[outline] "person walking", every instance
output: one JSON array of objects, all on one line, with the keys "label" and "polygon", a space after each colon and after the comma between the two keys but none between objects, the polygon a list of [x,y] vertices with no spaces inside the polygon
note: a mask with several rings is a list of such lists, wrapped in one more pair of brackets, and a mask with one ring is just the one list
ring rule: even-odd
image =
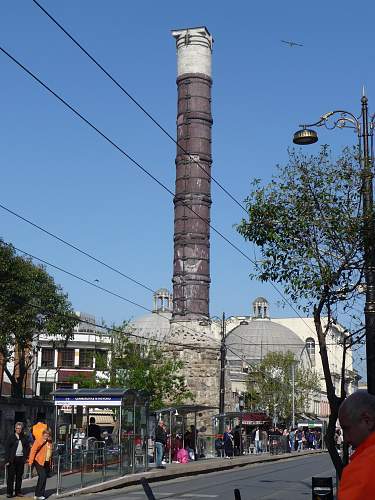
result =
[{"label": "person walking", "polygon": [[7,468],[7,497],[10,498],[16,496],[24,496],[21,491],[23,472],[24,474],[24,466],[29,454],[30,448],[29,442],[23,431],[23,423],[17,422],[15,425],[15,433],[10,435],[7,439],[5,445],[5,465]]},{"label": "person walking", "polygon": [[260,432],[259,427],[256,427],[255,433],[254,434],[255,450],[256,454],[259,454],[261,452],[260,445]]},{"label": "person walking", "polygon": [[295,432],[293,428],[292,428],[289,433],[289,439],[290,451],[293,452],[295,451]]},{"label": "person walking", "polygon": [[155,439],[156,461],[156,467],[161,468],[166,468],[162,464],[164,449],[166,445],[167,441],[167,431],[166,433],[164,422],[160,420],[157,427],[156,426],[155,435]]},{"label": "person walking", "polygon": [[234,446],[234,437],[231,429],[229,425],[226,430],[223,437],[224,441],[224,445],[225,457],[229,459],[233,458]]},{"label": "person walking", "polygon": [[45,491],[47,479],[49,473],[53,450],[53,446],[50,433],[48,430],[44,430],[41,437],[34,442],[30,452],[28,462],[30,466],[34,465],[37,471],[38,476],[38,480],[35,491],[35,500],[45,500]]},{"label": "person walking", "polygon": [[298,429],[296,435],[298,443],[297,453],[303,450],[303,443],[304,435],[302,430],[300,429]]}]

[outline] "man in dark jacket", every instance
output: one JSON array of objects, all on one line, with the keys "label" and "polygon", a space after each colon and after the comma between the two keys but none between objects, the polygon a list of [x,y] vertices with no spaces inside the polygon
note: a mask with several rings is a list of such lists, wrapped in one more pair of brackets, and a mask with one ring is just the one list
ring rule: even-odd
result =
[{"label": "man in dark jacket", "polygon": [[21,492],[22,478],[24,470],[24,466],[28,456],[30,449],[29,441],[23,432],[23,425],[20,421],[15,424],[15,433],[10,435],[7,440],[5,446],[5,463],[8,468],[7,473],[7,497],[9,498],[13,497],[15,491],[15,496],[23,496]]},{"label": "man in dark jacket", "polygon": [[159,421],[155,431],[155,438],[156,460],[156,466],[159,468],[165,468],[162,464],[162,460],[164,452],[164,449],[167,442],[167,434],[164,427],[164,423],[163,421]]}]

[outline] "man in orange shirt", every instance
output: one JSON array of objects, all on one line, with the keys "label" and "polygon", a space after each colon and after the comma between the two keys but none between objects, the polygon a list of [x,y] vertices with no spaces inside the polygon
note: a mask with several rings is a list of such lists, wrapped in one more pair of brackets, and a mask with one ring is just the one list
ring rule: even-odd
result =
[{"label": "man in orange shirt", "polygon": [[365,391],[361,390],[352,394],[341,404],[339,412],[339,419],[344,435],[344,441],[352,445],[356,449],[352,456],[349,464],[344,469],[341,479],[338,491],[338,500],[356,500],[375,499],[375,482],[374,478],[375,462],[375,396],[369,394]]}]

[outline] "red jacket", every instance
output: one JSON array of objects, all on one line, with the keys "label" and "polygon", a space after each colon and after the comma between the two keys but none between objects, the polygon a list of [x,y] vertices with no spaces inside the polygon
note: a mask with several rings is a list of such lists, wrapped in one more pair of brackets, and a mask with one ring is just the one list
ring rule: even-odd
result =
[{"label": "red jacket", "polygon": [[344,468],[338,491],[338,500],[366,500],[375,499],[375,483],[374,479],[375,463],[375,431],[367,437],[367,438],[356,450],[352,455],[350,463]]}]

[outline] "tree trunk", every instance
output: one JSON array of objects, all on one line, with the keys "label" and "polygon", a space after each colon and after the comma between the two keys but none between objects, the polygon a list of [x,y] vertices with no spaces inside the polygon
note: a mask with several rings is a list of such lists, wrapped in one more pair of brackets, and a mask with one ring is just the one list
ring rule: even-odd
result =
[{"label": "tree trunk", "polygon": [[334,438],[336,427],[336,423],[338,416],[339,407],[342,401],[342,398],[337,397],[333,383],[330,369],[325,336],[322,325],[320,313],[322,304],[318,307],[314,308],[314,322],[319,342],[320,352],[326,387],[328,400],[330,408],[330,412],[329,421],[325,438],[326,445],[333,464],[340,479],[343,469],[343,462],[337,451]]}]

